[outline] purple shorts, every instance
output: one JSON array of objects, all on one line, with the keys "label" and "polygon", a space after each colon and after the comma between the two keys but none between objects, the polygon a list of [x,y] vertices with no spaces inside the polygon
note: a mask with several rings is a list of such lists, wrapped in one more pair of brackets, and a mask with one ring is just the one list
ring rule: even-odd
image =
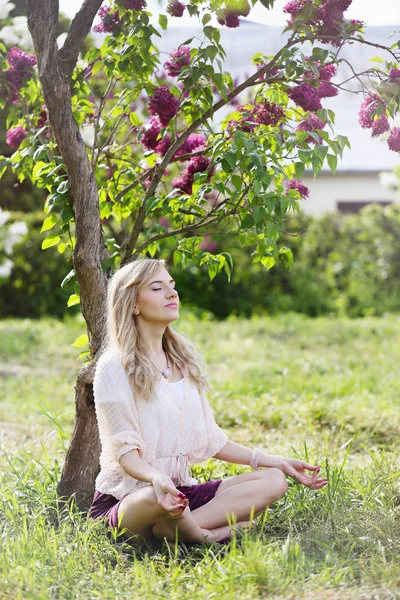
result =
[{"label": "purple shorts", "polygon": [[[96,491],[89,511],[89,517],[95,519],[106,518],[109,528],[118,528],[118,512],[119,506],[123,499],[118,500],[113,496]],[[185,494],[189,502],[189,508],[192,511],[206,504],[214,498],[222,480],[217,480],[191,486],[177,486],[178,490]]]}]

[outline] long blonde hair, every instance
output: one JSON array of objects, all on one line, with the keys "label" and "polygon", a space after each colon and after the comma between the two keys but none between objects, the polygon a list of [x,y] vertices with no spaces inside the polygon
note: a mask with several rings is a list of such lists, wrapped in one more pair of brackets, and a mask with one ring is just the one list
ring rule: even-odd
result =
[{"label": "long blonde hair", "polygon": [[[162,268],[167,268],[164,260],[156,259],[140,258],[120,268],[111,278],[108,286],[106,323],[107,327],[106,343],[104,349],[116,349],[120,354],[123,366],[127,372],[133,392],[139,392],[143,398],[149,399],[153,396],[156,384],[162,376],[151,362],[146,352],[146,348],[133,312],[133,308],[137,300],[139,286],[153,276]],[[177,333],[168,325],[165,330],[162,340],[163,349],[168,355],[169,359],[179,367],[184,367],[187,375],[199,390],[208,391],[211,387],[207,378],[203,373],[205,364],[201,356],[192,344],[183,336]]]}]

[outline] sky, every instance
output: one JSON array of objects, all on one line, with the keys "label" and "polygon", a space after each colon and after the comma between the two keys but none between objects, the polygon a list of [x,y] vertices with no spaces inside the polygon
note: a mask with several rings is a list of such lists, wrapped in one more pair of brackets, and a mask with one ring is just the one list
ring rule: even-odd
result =
[{"label": "sky", "polygon": [[[364,0],[353,0],[352,5],[346,13],[347,17],[361,20],[366,22],[366,24],[371,26],[400,24],[400,4],[399,0]],[[277,0],[273,10],[267,10],[259,2],[252,10],[248,19],[249,20],[276,26],[284,26],[287,16],[283,13],[282,9],[288,0]],[[73,17],[82,4],[84,0],[59,0],[60,10],[70,17]],[[152,12],[162,12],[160,9],[161,3],[157,0],[148,0],[148,9]],[[187,17],[170,19],[171,24],[184,26],[193,22]]]}]

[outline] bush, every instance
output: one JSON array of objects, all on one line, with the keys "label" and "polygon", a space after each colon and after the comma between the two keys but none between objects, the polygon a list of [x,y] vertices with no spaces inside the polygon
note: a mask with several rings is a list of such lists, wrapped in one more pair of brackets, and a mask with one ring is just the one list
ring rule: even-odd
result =
[{"label": "bush", "polygon": [[47,315],[61,317],[65,314],[67,310],[77,312],[77,306],[67,309],[66,304],[69,297],[73,290],[60,287],[61,282],[72,267],[68,265],[65,256],[61,255],[55,247],[42,251],[41,246],[44,235],[40,233],[44,215],[40,211],[28,214],[18,213],[13,213],[13,218],[18,221],[25,221],[28,227],[28,234],[14,246],[11,258],[13,263],[11,274],[7,279],[0,278],[0,313],[4,317],[9,316],[38,318]]},{"label": "bush", "polygon": [[[211,282],[205,269],[192,265],[183,271],[175,267],[171,268],[183,303],[201,311],[205,310],[222,319],[230,315],[249,316],[267,311],[271,313],[293,311],[315,316],[325,314],[348,315],[354,317],[400,311],[400,205],[385,206],[369,205],[356,215],[329,214],[319,219],[298,215],[285,224],[290,235],[285,235],[281,241],[292,249],[294,256],[294,265],[291,271],[280,265],[267,272],[259,263],[252,263],[251,248],[242,248],[237,238],[215,238],[219,243],[218,250],[232,253],[234,264],[231,282],[221,273]],[[16,245],[13,254],[14,266],[9,280],[0,280],[0,309],[3,316],[34,317],[49,315],[61,317],[67,311],[66,302],[73,289],[60,289],[60,283],[71,268],[54,247],[42,252],[41,243],[43,235],[39,233],[43,217],[42,213],[33,213],[25,217],[29,230],[28,239]],[[303,232],[296,236],[292,236],[296,232]],[[75,307],[68,311],[79,310]]]}]

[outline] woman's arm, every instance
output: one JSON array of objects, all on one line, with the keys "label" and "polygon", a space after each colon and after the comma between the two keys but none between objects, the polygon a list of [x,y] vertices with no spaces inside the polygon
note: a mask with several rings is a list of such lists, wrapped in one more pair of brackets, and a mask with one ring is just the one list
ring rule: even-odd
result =
[{"label": "woman's arm", "polygon": [[[253,450],[230,440],[228,440],[224,447],[214,456],[214,458],[236,464],[250,465]],[[258,462],[260,467],[271,467],[280,468],[285,459],[283,457],[279,456],[268,455],[260,451],[258,453]]]},{"label": "woman's arm", "polygon": [[152,484],[159,504],[173,516],[179,516],[188,504],[186,497],[177,489],[170,478],[150,465],[139,456],[138,450],[131,450],[121,456],[119,462],[121,466],[127,474],[137,480]]},{"label": "woman's arm", "polygon": [[[327,482],[327,478],[317,478],[321,467],[312,465],[300,460],[271,455],[269,455],[259,450],[257,451],[258,465],[261,467],[272,467],[280,469],[287,475],[293,478],[302,484],[313,489],[319,489],[325,486]],[[221,460],[232,463],[237,464],[249,465],[253,455],[253,450],[229,440],[225,445],[214,457]],[[311,476],[305,471],[312,471],[314,476]]]}]

